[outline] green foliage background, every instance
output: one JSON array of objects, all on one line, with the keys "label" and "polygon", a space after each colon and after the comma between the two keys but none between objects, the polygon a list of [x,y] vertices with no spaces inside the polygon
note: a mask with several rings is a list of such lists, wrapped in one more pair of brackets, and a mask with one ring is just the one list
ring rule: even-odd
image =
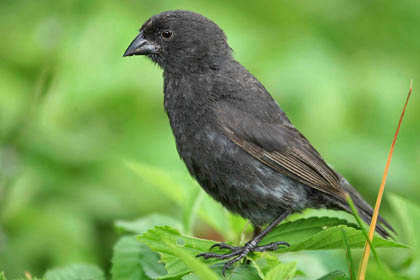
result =
[{"label": "green foliage background", "polygon": [[[109,272],[112,247],[118,237],[112,223],[118,219],[134,219],[153,212],[164,213],[180,220],[184,214],[167,189],[165,197],[153,181],[134,173],[126,164],[127,160],[163,170],[159,177],[170,176],[185,185],[186,171],[178,157],[163,105],[161,70],[142,57],[122,58],[122,54],[143,22],[152,15],[168,9],[189,9],[206,15],[224,28],[237,59],[261,80],[295,124],[334,167],[346,177],[373,205],[393,135],[408,88],[410,78],[414,80],[414,94],[404,120],[391,167],[382,212],[397,228],[400,240],[419,246],[412,231],[405,230],[406,202],[399,199],[387,200],[387,193],[395,193],[417,205],[420,198],[419,186],[420,174],[420,103],[416,88],[420,81],[420,16],[420,5],[417,0],[389,1],[245,1],[149,0],[103,1],[1,0],[0,5],[0,159],[0,271],[4,270],[9,278],[22,276],[24,270],[40,276],[49,268],[74,263],[95,263]],[[344,252],[319,252],[288,256],[292,259],[320,262],[328,272],[337,267],[346,270]],[[391,250],[382,250],[381,255],[392,268],[404,267],[407,257],[406,253],[396,254]],[[195,227],[195,234],[209,238],[217,236],[214,230],[199,220]],[[406,274],[420,276],[419,268]]]}]

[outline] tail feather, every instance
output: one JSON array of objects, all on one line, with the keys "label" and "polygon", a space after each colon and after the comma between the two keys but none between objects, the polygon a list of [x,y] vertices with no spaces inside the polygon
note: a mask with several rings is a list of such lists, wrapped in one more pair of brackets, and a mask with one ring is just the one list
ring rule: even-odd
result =
[{"label": "tail feather", "polygon": [[[360,216],[367,224],[371,223],[373,213],[373,209],[361,196],[346,180],[343,186],[350,196],[357,209]],[[392,226],[383,218],[379,214],[378,218],[378,222],[375,229],[378,234],[385,238],[392,238],[388,230],[396,234],[396,232]],[[351,209],[347,202],[343,199],[344,204],[340,205],[343,209],[350,213],[352,213]]]},{"label": "tail feather", "polygon": [[[383,237],[389,239],[391,236],[387,230],[379,223],[377,223],[376,228],[376,232]],[[370,224],[372,215],[363,210],[362,210],[359,208],[358,207],[359,214],[362,219],[368,224]],[[390,230],[393,232],[396,232],[390,226],[388,227],[387,225],[390,225],[380,216],[378,216],[378,220],[385,225]]]},{"label": "tail feather", "polygon": [[[366,202],[361,197],[358,193],[350,193],[350,197],[351,197],[357,209],[360,216],[367,224],[371,223],[372,216],[374,211],[372,207]],[[396,232],[392,226],[382,217],[379,214],[378,218],[378,222],[375,229],[382,237],[387,238],[391,237],[390,233],[387,231],[389,230],[395,234],[396,234]],[[350,211],[351,213],[351,211],[350,207],[348,207]]]}]

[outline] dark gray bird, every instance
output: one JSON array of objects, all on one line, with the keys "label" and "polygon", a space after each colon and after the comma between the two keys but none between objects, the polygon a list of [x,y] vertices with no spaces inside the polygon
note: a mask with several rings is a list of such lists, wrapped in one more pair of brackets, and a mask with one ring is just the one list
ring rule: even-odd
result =
[{"label": "dark gray bird", "polygon": [[[284,112],[259,81],[234,59],[224,33],[214,22],[194,12],[178,10],[164,12],[152,17],[143,24],[138,35],[125,52],[123,56],[146,55],[164,70],[164,104],[176,141],[177,148],[189,171],[205,191],[231,211],[251,221],[256,230],[255,237],[241,248],[222,243],[214,245],[232,251],[227,254],[206,253],[198,255],[207,258],[229,259],[224,266],[223,271],[252,251],[276,250],[279,245],[289,245],[280,241],[265,245],[257,245],[267,233],[290,214],[309,208],[326,208],[352,212],[344,197],[350,195],[364,221],[370,223],[373,210],[343,176],[331,169],[309,142],[291,123]],[[382,237],[389,237],[389,233],[379,223],[375,229]],[[392,231],[392,227],[380,216],[379,221]],[[264,224],[270,225],[260,231]]]}]

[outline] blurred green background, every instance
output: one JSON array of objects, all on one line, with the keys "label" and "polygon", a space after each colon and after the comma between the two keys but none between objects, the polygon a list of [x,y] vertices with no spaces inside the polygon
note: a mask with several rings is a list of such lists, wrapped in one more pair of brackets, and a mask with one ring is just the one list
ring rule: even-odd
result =
[{"label": "blurred green background", "polygon": [[420,198],[419,186],[420,174],[420,101],[417,87],[420,83],[420,3],[416,0],[390,1],[246,1],[148,0],[105,1],[1,0],[0,5],[0,238],[0,268],[11,278],[20,276],[25,270],[39,276],[48,268],[76,262],[96,263],[108,271],[112,247],[117,237],[113,227],[114,220],[137,218],[152,212],[166,213],[178,218],[180,211],[176,205],[127,168],[126,160],[157,167],[175,174],[187,172],[178,155],[163,106],[162,71],[143,57],[122,58],[123,53],[143,22],[156,13],[171,9],[188,9],[201,13],[216,22],[226,33],[236,58],[262,82],[295,124],[334,167],[351,181],[370,203],[374,202],[391,142],[409,86],[410,78],[414,80],[414,94],[403,123],[390,171],[382,210],[385,217],[398,226],[398,217],[392,210],[386,198],[388,192],[393,192],[416,203]]}]

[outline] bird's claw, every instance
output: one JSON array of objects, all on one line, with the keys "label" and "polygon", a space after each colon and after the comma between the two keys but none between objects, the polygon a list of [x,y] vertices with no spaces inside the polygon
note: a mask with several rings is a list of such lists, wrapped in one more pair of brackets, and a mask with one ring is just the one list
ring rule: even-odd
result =
[{"label": "bird's claw", "polygon": [[203,257],[204,259],[215,258],[221,260],[230,259],[223,265],[222,273],[224,277],[226,270],[230,268],[234,263],[239,261],[247,256],[249,252],[254,252],[274,251],[278,249],[278,247],[282,245],[287,247],[291,246],[286,242],[279,241],[277,242],[273,242],[266,245],[257,246],[257,244],[253,242],[249,242],[241,247],[237,247],[224,243],[217,243],[211,246],[210,249],[211,250],[216,247],[220,249],[228,249],[232,251],[232,252],[224,254],[218,254],[210,252],[198,254],[196,257]]},{"label": "bird's claw", "polygon": [[218,247],[220,249],[228,249],[232,251],[238,250],[240,247],[233,246],[225,243],[216,243],[211,246],[209,250],[211,251],[214,248]]},{"label": "bird's claw", "polygon": [[286,247],[290,247],[290,244],[286,242],[280,241],[276,242],[273,242],[266,245],[259,246],[255,247],[253,251],[261,252],[268,251],[274,251],[278,249],[278,247],[282,245]]},{"label": "bird's claw", "polygon": [[203,257],[205,259],[211,258],[215,258],[221,260],[227,259],[235,256],[240,253],[237,251],[233,251],[233,252],[225,254],[218,254],[209,252],[205,253],[202,253],[195,256],[198,257]]}]

